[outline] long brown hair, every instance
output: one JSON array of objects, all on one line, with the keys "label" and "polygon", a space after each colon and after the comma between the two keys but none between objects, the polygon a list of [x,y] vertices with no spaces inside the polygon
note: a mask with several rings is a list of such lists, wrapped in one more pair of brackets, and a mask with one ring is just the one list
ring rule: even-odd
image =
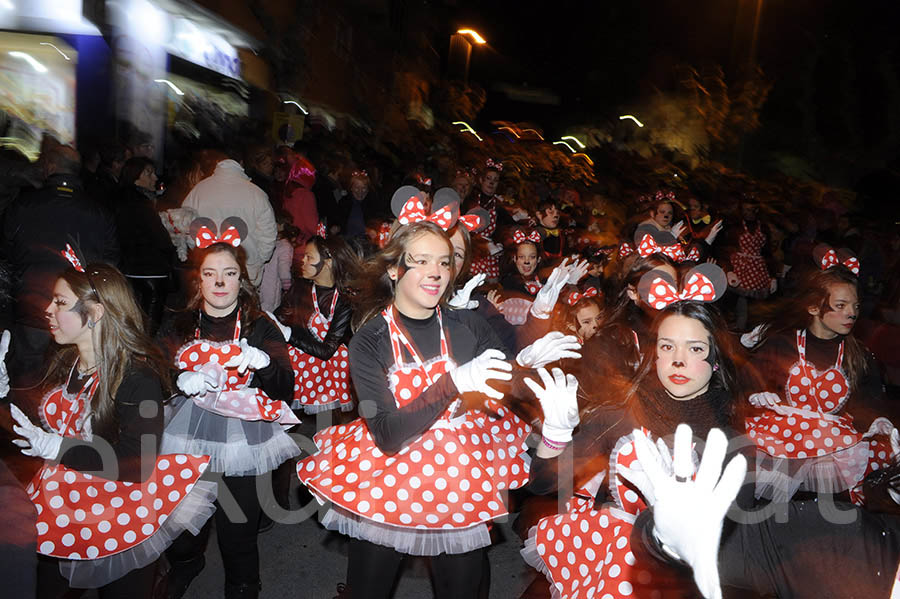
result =
[{"label": "long brown hair", "polygon": [[[364,263],[356,280],[350,286],[359,291],[355,297],[352,327],[355,331],[378,314],[393,302],[395,291],[395,282],[391,280],[387,270],[393,266],[400,267],[405,263],[408,245],[425,234],[434,234],[444,239],[447,244],[451,263],[451,272],[456,272],[452,246],[446,233],[437,225],[428,221],[422,221],[396,228],[386,246]],[[444,305],[453,293],[452,276],[439,303]]]},{"label": "long brown hair", "polygon": [[238,294],[238,305],[241,311],[241,327],[244,332],[249,332],[253,322],[265,315],[261,311],[257,292],[249,277],[246,265],[246,253],[243,247],[234,247],[226,243],[215,243],[206,248],[195,248],[189,256],[191,269],[189,275],[188,300],[185,307],[175,320],[175,330],[180,337],[185,338],[192,334],[198,325],[199,314],[203,305],[200,270],[207,256],[217,253],[229,253],[239,265],[240,273],[240,286]]},{"label": "long brown hair", "polygon": [[314,236],[306,243],[315,245],[321,260],[332,259],[332,270],[335,286],[341,294],[349,294],[351,289],[350,282],[357,278],[360,267],[360,260],[357,254],[343,238],[338,236],[332,236],[325,239],[319,236]]},{"label": "long brown hair", "polygon": [[[760,342],[755,346],[754,352],[765,344],[766,340],[776,335],[809,328],[813,323],[815,318],[808,309],[816,307],[820,316],[831,310],[831,289],[837,285],[851,285],[855,290],[858,286],[857,277],[844,266],[839,265],[823,270],[816,268],[810,270],[802,276],[793,294],[766,308],[764,321],[768,323],[764,328]],[[851,391],[855,391],[859,382],[868,369],[867,351],[851,332],[844,337],[844,354],[843,367],[849,379]]]},{"label": "long brown hair", "polygon": [[[92,339],[98,376],[98,387],[92,400],[93,430],[108,441],[114,442],[119,438],[114,399],[125,375],[137,360],[158,374],[165,394],[169,392],[168,366],[160,349],[145,332],[143,314],[134,299],[131,288],[124,276],[113,266],[105,264],[89,264],[84,273],[69,268],[58,276],[69,285],[78,300],[71,310],[79,314],[83,324],[88,322],[90,307],[100,304],[105,311],[92,330]],[[74,346],[63,346],[52,356],[46,380],[54,387],[65,383],[78,356],[78,349]]]}]

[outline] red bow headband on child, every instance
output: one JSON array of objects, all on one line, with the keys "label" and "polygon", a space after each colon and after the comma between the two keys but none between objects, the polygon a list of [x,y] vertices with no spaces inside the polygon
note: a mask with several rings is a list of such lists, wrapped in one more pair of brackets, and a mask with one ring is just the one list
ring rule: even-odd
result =
[{"label": "red bow headband on child", "polygon": [[223,220],[219,229],[223,231],[221,235],[217,235],[217,228],[214,222],[208,218],[202,217],[194,220],[191,224],[190,230],[197,248],[204,249],[218,243],[223,243],[238,248],[247,233],[247,225],[240,217],[230,217]]},{"label": "red bow headband on child", "polygon": [[326,239],[327,237],[327,230],[324,222],[320,221],[317,225],[316,234],[319,238]]},{"label": "red bow headband on child", "polygon": [[498,172],[502,172],[503,168],[503,163],[500,161],[495,161],[489,157],[485,164],[487,169],[497,170]]},{"label": "red bow headband on child", "polygon": [[727,287],[726,277],[722,269],[715,265],[707,263],[696,266],[685,275],[686,284],[680,291],[676,288],[671,279],[666,273],[655,269],[648,272],[641,278],[638,287],[641,298],[649,305],[658,311],[674,303],[688,300],[706,302],[712,302],[721,297]]},{"label": "red bow headband on child", "polygon": [[573,306],[582,299],[594,297],[598,296],[598,290],[594,287],[589,287],[584,290],[584,292],[574,291],[569,295],[566,301],[568,305]]},{"label": "red bow headband on child", "polygon": [[516,230],[513,235],[513,242],[518,245],[527,242],[531,242],[537,244],[542,241],[540,234],[535,230],[530,231],[527,235],[523,230]]},{"label": "red bow headband on child", "polygon": [[684,260],[685,256],[683,248],[680,243],[676,242],[669,245],[661,245],[649,234],[645,234],[642,239],[637,249],[638,254],[642,257],[646,257],[658,253],[665,255],[676,262],[680,262]]},{"label": "red bow headband on child", "polygon": [[843,248],[836,251],[826,244],[820,244],[812,251],[816,261],[823,271],[835,266],[844,266],[855,275],[859,275],[860,263],[858,259],[850,250]]},{"label": "red bow headband on child", "polygon": [[66,249],[60,252],[63,257],[69,262],[76,271],[83,273],[85,273],[85,269],[78,257],[74,249],[71,245],[67,243],[66,245]]},{"label": "red bow headband on child", "polygon": [[452,210],[447,207],[443,207],[430,215],[425,214],[424,207],[418,196],[411,196],[404,205],[398,216],[398,220],[401,224],[405,225],[423,221],[427,221],[435,223],[445,231],[452,227],[455,221]]}]

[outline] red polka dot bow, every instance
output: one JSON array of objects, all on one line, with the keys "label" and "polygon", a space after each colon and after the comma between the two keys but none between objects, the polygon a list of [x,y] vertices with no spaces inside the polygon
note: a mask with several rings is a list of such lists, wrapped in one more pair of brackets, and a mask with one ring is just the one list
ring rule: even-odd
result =
[{"label": "red polka dot bow", "polygon": [[317,236],[323,239],[327,239],[327,231],[326,227],[324,223],[320,221],[317,226],[316,233]]},{"label": "red polka dot bow", "polygon": [[85,271],[84,267],[77,256],[74,249],[71,245],[67,243],[66,245],[66,249],[60,252],[63,257],[69,262],[76,271],[84,273]]},{"label": "red polka dot bow", "polygon": [[598,290],[593,287],[589,287],[582,292],[575,291],[570,294],[567,299],[567,303],[571,306],[573,306],[579,301],[586,298],[595,297],[598,295]]},{"label": "red polka dot bow", "polygon": [[833,249],[830,249],[824,253],[820,261],[821,269],[826,270],[834,266],[842,265],[849,269],[854,275],[859,275],[860,263],[857,257],[853,256],[849,256],[842,261],[838,258],[837,252]]},{"label": "red polka dot bow", "polygon": [[535,295],[539,292],[543,285],[538,279],[533,280],[535,281],[530,281],[525,283],[525,288],[531,295]]},{"label": "red polka dot bow", "polygon": [[664,246],[660,246],[650,234],[646,234],[642,239],[637,249],[638,254],[642,257],[647,257],[654,254],[659,253],[667,256],[676,262],[680,262],[684,260],[685,256],[683,248],[679,243]]},{"label": "red polka dot bow", "polygon": [[477,230],[481,225],[481,218],[476,214],[468,214],[462,215],[457,219],[471,232]]},{"label": "red polka dot bow", "polygon": [[541,241],[541,237],[539,233],[535,230],[530,231],[527,235],[523,230],[516,230],[513,235],[513,240],[516,245],[527,242],[540,243]]},{"label": "red polka dot bow", "polygon": [[196,233],[195,241],[198,248],[203,249],[217,243],[224,243],[237,248],[241,243],[240,235],[236,227],[231,226],[226,229],[221,236],[216,236],[207,226],[201,226]]},{"label": "red polka dot bow", "polygon": [[661,310],[671,304],[680,301],[690,300],[706,302],[714,301],[718,296],[715,285],[706,275],[701,272],[692,271],[689,275],[687,283],[680,293],[669,281],[661,277],[657,277],[652,280],[645,298],[648,304],[657,310]]},{"label": "red polka dot bow", "polygon": [[683,261],[695,262],[700,260],[700,252],[698,248],[694,245],[685,257]]},{"label": "red polka dot bow", "polygon": [[501,171],[503,170],[503,163],[499,161],[495,161],[489,158],[486,162],[486,168]]},{"label": "red polka dot bow", "polygon": [[387,244],[390,238],[391,234],[391,225],[388,221],[381,224],[379,229],[377,242],[379,248],[384,248]]},{"label": "red polka dot bow", "polygon": [[451,208],[446,206],[438,210],[434,214],[426,215],[423,204],[417,196],[413,196],[403,206],[398,217],[398,221],[404,225],[424,221],[429,221],[436,224],[446,231],[454,224],[453,212]]},{"label": "red polka dot bow", "polygon": [[620,245],[618,251],[618,255],[617,253],[619,259],[623,259],[635,252],[634,247],[629,242],[625,242]]}]

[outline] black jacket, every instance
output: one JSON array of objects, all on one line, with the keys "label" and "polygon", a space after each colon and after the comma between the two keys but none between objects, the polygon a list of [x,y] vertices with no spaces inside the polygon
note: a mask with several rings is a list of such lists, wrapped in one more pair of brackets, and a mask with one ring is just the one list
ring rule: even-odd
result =
[{"label": "black jacket", "polygon": [[45,325],[44,310],[49,303],[56,277],[70,265],[60,253],[71,238],[75,241],[87,262],[106,262],[118,266],[120,251],[114,218],[99,203],[86,194],[77,176],[57,174],[49,177],[41,189],[22,195],[10,206],[4,219],[3,236],[3,251],[12,271],[14,296],[16,300],[16,320],[41,329]]},{"label": "black jacket", "polygon": [[170,236],[162,224],[153,199],[137,187],[132,185],[121,189],[115,209],[115,214],[121,250],[121,271],[127,275],[168,275],[174,267],[176,254]]}]

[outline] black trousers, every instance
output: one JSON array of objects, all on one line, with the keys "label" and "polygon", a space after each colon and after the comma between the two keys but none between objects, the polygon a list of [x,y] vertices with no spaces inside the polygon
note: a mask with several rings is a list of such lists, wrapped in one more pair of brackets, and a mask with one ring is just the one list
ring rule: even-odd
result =
[{"label": "black trousers", "polygon": [[[97,589],[99,599],[148,599],[152,597],[156,568],[156,561],[144,567],[130,571],[123,577]],[[87,590],[83,589],[70,589],[68,582],[61,574],[59,570],[59,560],[43,556],[38,556],[37,579],[37,599],[55,599],[80,597]]]},{"label": "black trousers", "polygon": [[137,278],[126,275],[129,282],[134,292],[136,301],[147,317],[147,331],[149,335],[154,336],[158,330],[163,314],[169,287],[168,278]]},{"label": "black trousers", "polygon": [[226,493],[230,493],[245,517],[243,522],[232,521],[218,500],[216,504],[216,511],[212,520],[206,524],[200,534],[196,536],[186,532],[179,536],[165,553],[173,569],[197,559],[205,553],[211,524],[215,521],[218,545],[222,556],[226,584],[236,585],[247,584],[255,584],[259,582],[259,558],[257,540],[260,505],[257,493],[255,476],[241,476],[235,477],[223,476],[219,483],[220,487],[220,496]]},{"label": "black trousers", "polygon": [[[386,599],[390,596],[397,574],[405,555],[391,548],[352,538],[349,547],[348,580],[352,599]],[[479,588],[482,583],[483,568],[488,567],[485,548],[461,554],[442,554],[431,558],[431,569],[436,599],[473,599],[479,597]]]}]

